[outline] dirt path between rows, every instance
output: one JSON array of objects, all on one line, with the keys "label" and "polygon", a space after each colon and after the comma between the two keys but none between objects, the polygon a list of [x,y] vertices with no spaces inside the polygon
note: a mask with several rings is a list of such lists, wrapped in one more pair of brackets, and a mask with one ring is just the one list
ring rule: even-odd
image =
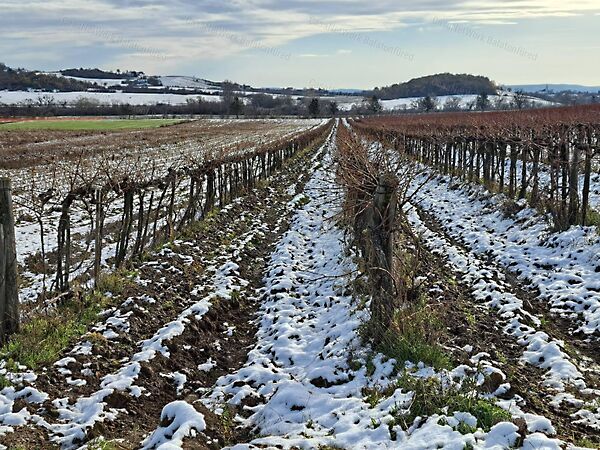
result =
[{"label": "dirt path between rows", "polygon": [[[59,448],[49,440],[63,439],[71,433],[77,436],[68,444],[79,445],[100,436],[119,443],[117,448],[138,449],[143,438],[158,427],[163,406],[179,398],[192,403],[221,376],[237,369],[246,361],[248,350],[255,340],[256,326],[254,318],[260,299],[260,290],[269,254],[287,228],[290,216],[303,200],[300,194],[311,173],[315,152],[296,158],[269,182],[233,203],[133,269],[133,282],[120,294],[121,306],[106,313],[106,318],[73,349],[65,353],[66,360],[42,369],[34,387],[50,395],[40,410],[36,404],[15,403],[15,411],[23,407],[50,424],[79,423],[80,427],[52,433],[46,427],[22,426],[0,438],[0,443],[11,448]],[[205,296],[211,296],[211,306],[202,317],[192,315],[181,321],[185,326],[181,333],[173,335],[151,360],[141,362],[133,387],[118,389],[103,399],[109,416],[98,416],[94,422],[76,415],[82,398],[94,399],[107,385],[106,380],[122,371],[142,343],[176,322],[178,316]],[[194,440],[191,448],[218,448],[244,438],[236,435],[233,424],[198,405],[208,424],[205,437]],[[227,291],[217,283],[217,295],[212,280],[229,261],[235,265],[227,274],[239,285]],[[65,420],[68,412],[74,416]]]},{"label": "dirt path between rows", "polygon": [[[443,305],[438,306],[446,313],[446,324],[455,356],[461,357],[461,352],[455,350],[469,346],[473,346],[473,351],[468,353],[488,352],[507,376],[512,389],[500,398],[510,399],[516,396],[524,399],[523,410],[548,418],[556,428],[558,438],[571,442],[589,439],[597,439],[597,431],[581,424],[575,424],[575,419],[570,415],[580,409],[563,403],[554,407],[550,404],[550,400],[556,393],[543,385],[545,371],[522,361],[524,347],[519,344],[503,330],[503,321],[495,311],[475,300],[469,286],[460,280],[460,276],[448,270],[448,261],[441,255],[432,253],[417,241],[422,257],[422,275],[436,282],[444,293]],[[524,309],[534,315],[545,318],[542,323],[542,328],[549,336],[573,344],[568,350],[569,356],[574,359],[580,369],[589,368],[584,373],[587,386],[596,389],[600,386],[599,374],[597,370],[598,354],[587,340],[579,340],[568,333],[566,320],[555,320],[548,312],[544,302],[537,297],[537,293],[525,285],[507,270],[502,270],[513,294],[524,300]],[[415,207],[428,228],[441,235],[453,245],[471,254],[470,249],[449,235],[435,216],[419,207]],[[488,258],[488,263],[497,268],[501,268]],[[463,352],[462,357],[466,359],[468,354]],[[582,395],[572,389],[573,394]]]}]

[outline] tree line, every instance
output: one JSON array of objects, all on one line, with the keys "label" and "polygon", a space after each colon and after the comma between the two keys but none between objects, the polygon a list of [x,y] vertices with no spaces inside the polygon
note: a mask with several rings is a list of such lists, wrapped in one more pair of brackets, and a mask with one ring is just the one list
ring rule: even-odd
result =
[{"label": "tree line", "polygon": [[87,83],[67,78],[44,74],[39,73],[18,68],[16,69],[11,68],[0,62],[0,90],[38,90],[50,92],[55,91],[67,91],[71,92],[76,91],[85,91],[91,86]]}]

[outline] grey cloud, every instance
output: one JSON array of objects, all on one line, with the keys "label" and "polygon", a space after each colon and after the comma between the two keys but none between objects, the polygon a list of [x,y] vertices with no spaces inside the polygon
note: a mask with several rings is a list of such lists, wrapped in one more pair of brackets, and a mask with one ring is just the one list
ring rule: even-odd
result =
[{"label": "grey cloud", "polygon": [[[0,48],[8,63],[13,55],[40,52],[52,45],[51,55],[72,53],[68,49],[86,46],[106,59],[105,50],[112,47],[118,60],[139,54],[139,48],[190,61],[227,56],[251,48],[275,48],[295,39],[342,30],[365,31],[387,30],[433,20],[463,20],[482,23],[507,23],[521,18],[598,12],[600,7],[595,0],[574,0],[567,4],[561,0],[482,0],[477,2],[458,0],[393,1],[336,0],[326,2],[314,0],[236,0],[229,2],[213,0],[176,0],[167,2],[155,0],[90,0],[83,2],[72,0],[55,0],[26,2],[11,0],[0,0]],[[317,18],[318,22],[310,21],[310,17]]]}]

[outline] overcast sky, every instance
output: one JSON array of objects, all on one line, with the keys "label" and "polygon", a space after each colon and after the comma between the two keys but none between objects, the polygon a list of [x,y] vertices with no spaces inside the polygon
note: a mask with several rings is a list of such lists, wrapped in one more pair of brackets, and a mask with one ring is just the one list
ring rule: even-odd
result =
[{"label": "overcast sky", "polygon": [[50,70],[72,67],[99,67],[105,69],[142,70],[149,74],[173,74],[192,75],[215,80],[229,79],[258,86],[271,86],[368,88],[404,81],[413,77],[442,72],[483,74],[502,84],[533,83],[572,83],[600,85],[600,0],[419,0],[341,0],[329,1],[307,0],[195,0],[78,0],[0,0],[0,61],[12,66]]}]

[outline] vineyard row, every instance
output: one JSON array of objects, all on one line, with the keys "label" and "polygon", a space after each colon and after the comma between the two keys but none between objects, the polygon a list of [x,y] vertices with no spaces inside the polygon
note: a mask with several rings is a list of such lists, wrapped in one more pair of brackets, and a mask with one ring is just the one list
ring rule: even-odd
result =
[{"label": "vineyard row", "polygon": [[565,229],[574,224],[587,225],[595,221],[590,202],[591,181],[598,171],[600,152],[600,109],[592,107],[588,109],[565,110],[563,115],[545,112],[532,112],[525,116],[521,113],[471,114],[461,124],[448,117],[431,115],[405,119],[401,118],[355,120],[352,127],[365,138],[407,155],[446,174],[471,182],[480,182],[490,190],[506,194],[509,199],[526,199],[534,207],[541,208],[551,213],[556,229]]},{"label": "vineyard row", "polygon": [[[43,228],[40,253],[43,268],[42,296],[46,297],[46,290],[69,292],[73,278],[87,274],[97,281],[104,264],[119,268],[126,259],[138,256],[161,241],[173,238],[176,232],[197,220],[201,220],[214,208],[221,208],[243,193],[281,168],[285,160],[291,157],[301,150],[320,144],[328,134],[332,123],[327,123],[293,137],[270,143],[246,152],[226,153],[203,162],[177,169],[169,168],[164,175],[137,182],[127,177],[119,180],[111,180],[102,186],[90,182],[70,191],[58,204],[60,209],[56,225],[48,227],[57,230],[57,246],[51,255],[46,255],[44,249]],[[73,213],[77,215],[84,214],[87,218],[88,227],[73,226]],[[41,203],[50,201],[49,197],[40,199]],[[112,252],[106,252],[109,245]]]}]

